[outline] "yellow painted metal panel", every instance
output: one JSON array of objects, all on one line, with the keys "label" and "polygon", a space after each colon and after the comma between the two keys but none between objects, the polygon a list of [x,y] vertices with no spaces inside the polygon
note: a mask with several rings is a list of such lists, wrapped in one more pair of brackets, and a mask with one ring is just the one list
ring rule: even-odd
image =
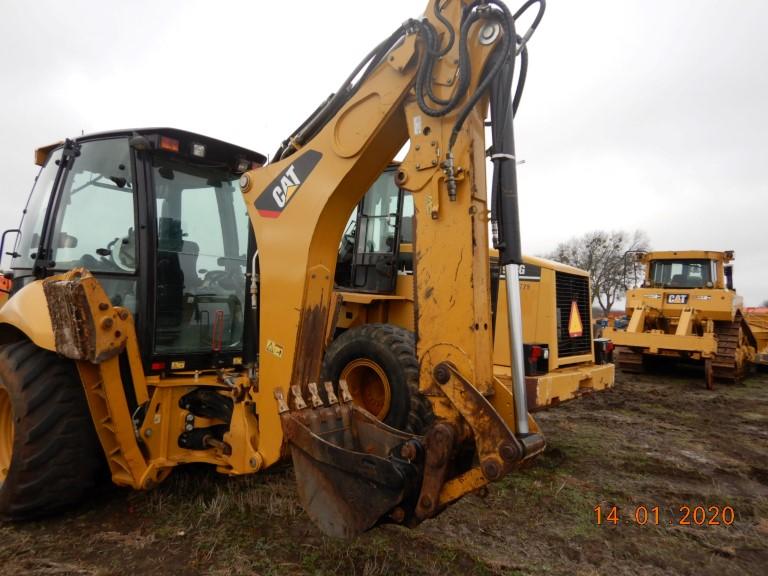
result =
[{"label": "yellow painted metal panel", "polygon": [[48,350],[55,351],[55,342],[50,315],[48,311],[47,302],[43,289],[42,281],[35,281],[24,287],[4,304],[0,310],[0,325],[5,324],[15,327],[23,333],[39,347]]}]

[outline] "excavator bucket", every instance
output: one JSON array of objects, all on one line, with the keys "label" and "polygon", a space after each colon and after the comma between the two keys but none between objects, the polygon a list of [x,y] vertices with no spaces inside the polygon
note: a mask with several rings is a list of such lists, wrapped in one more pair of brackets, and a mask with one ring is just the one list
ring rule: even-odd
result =
[{"label": "excavator bucket", "polygon": [[331,536],[346,538],[359,534],[382,522],[403,522],[407,513],[399,504],[416,496],[420,483],[420,462],[423,458],[423,448],[419,437],[386,426],[366,411],[354,405],[346,383],[343,379],[339,384],[339,398],[335,395],[332,383],[325,383],[327,405],[321,400],[316,383],[310,383],[307,388],[308,402],[304,398],[298,385],[291,388],[291,410],[280,388],[275,391],[280,413],[284,436],[290,447],[301,503],[313,522],[324,532]]}]

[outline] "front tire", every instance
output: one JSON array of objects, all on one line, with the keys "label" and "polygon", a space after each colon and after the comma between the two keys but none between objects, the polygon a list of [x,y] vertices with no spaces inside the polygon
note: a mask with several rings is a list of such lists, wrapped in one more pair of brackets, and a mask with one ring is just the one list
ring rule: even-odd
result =
[{"label": "front tire", "polygon": [[100,448],[89,413],[82,386],[73,363],[38,347],[27,340],[0,346],[0,517],[17,520],[48,515],[75,504],[95,485],[101,462]]},{"label": "front tire", "polygon": [[387,425],[397,429],[420,435],[434,418],[429,400],[419,392],[419,366],[415,350],[415,338],[413,333],[400,327],[387,324],[368,324],[349,329],[334,340],[326,352],[323,367],[323,379],[332,381],[337,386],[340,378],[346,380],[355,403],[365,409]]}]

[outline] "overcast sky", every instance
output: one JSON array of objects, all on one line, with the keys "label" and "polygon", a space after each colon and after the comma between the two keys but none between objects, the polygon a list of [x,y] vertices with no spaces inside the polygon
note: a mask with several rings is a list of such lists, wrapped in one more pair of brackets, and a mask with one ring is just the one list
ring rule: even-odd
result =
[{"label": "overcast sky", "polygon": [[[546,254],[559,242],[595,229],[644,229],[655,249],[735,249],[735,285],[750,306],[768,299],[768,262],[765,255],[768,196],[768,38],[765,32],[768,3],[763,0],[560,0],[550,0],[544,20],[531,43],[528,83],[516,124],[518,155],[527,162],[520,167],[521,214],[524,252]],[[16,227],[36,171],[32,154],[36,147],[79,134],[121,128],[167,125],[203,133],[269,154],[337,86],[368,51],[407,18],[419,16],[426,0],[227,1],[24,1],[0,0],[0,229]]]}]

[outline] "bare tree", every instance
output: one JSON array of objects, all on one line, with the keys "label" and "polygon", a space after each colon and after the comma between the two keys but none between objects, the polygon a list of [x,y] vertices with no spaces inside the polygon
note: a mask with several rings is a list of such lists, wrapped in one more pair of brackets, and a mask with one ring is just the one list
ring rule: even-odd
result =
[{"label": "bare tree", "polygon": [[553,253],[547,256],[551,259],[589,271],[593,295],[606,316],[609,313],[614,303],[624,295],[629,285],[637,284],[642,275],[642,268],[634,258],[625,258],[626,252],[649,250],[649,242],[647,236],[644,232],[638,230],[633,233],[622,231],[595,231],[559,244]]}]

